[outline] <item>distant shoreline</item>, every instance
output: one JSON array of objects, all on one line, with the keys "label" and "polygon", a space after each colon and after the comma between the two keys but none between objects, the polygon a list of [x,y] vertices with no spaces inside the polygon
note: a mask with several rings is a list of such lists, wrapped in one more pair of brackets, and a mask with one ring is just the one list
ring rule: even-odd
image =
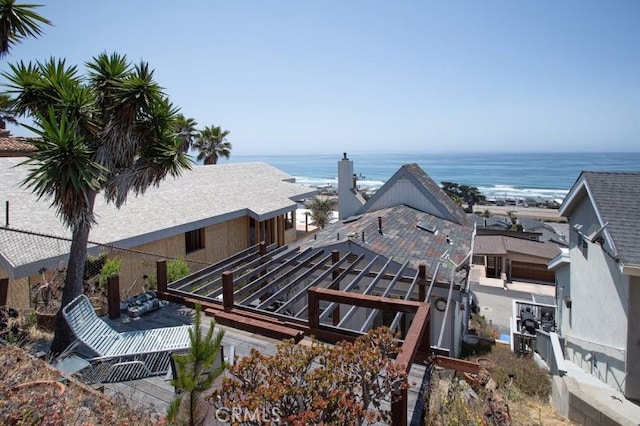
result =
[{"label": "distant shoreline", "polygon": [[517,217],[525,217],[538,220],[545,222],[553,222],[566,223],[567,219],[559,214],[559,210],[552,208],[524,207],[485,205],[474,205],[473,210],[475,214],[482,215],[487,209],[494,216],[508,216],[510,211]]},{"label": "distant shoreline", "polygon": [[[547,208],[535,207],[483,205],[478,204],[473,206],[473,212],[478,215],[482,215],[488,209],[492,216],[508,216],[511,211],[517,217],[525,217],[542,221],[547,222],[567,223],[567,219],[559,214],[559,210],[554,208]],[[335,207],[336,211],[338,210],[339,202],[338,196],[333,194],[322,194],[318,197],[336,199],[337,203]]]}]

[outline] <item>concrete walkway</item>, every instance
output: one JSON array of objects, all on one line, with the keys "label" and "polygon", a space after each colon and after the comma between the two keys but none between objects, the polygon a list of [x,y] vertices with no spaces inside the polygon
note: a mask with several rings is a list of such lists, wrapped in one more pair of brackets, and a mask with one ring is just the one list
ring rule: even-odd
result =
[{"label": "concrete walkway", "polygon": [[626,399],[623,394],[602,382],[570,361],[566,361],[567,375],[553,377],[553,395],[552,402],[556,410],[578,424],[595,425],[622,425],[627,426],[640,425],[640,406]]},{"label": "concrete walkway", "polygon": [[514,281],[504,284],[503,280],[496,278],[489,278],[484,275],[484,267],[479,265],[473,265],[471,281],[476,281],[482,286],[493,287],[533,294],[551,297],[555,297],[555,285],[547,284],[541,284],[529,282],[518,281]]}]

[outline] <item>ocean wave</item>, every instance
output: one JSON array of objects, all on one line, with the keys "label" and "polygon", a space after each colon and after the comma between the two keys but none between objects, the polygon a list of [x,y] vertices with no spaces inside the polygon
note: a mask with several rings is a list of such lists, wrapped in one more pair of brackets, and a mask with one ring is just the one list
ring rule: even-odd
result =
[{"label": "ocean wave", "polygon": [[565,189],[529,188],[518,187],[507,185],[495,185],[493,186],[486,186],[478,187],[479,192],[488,198],[503,199],[509,198],[526,199],[534,199],[538,198],[547,199],[564,199],[569,191]]},{"label": "ocean wave", "polygon": [[[480,193],[489,199],[517,199],[530,200],[539,199],[552,200],[557,199],[561,200],[565,198],[568,192],[568,189],[530,188],[520,187],[509,185],[495,185],[491,186],[478,186]],[[317,178],[305,176],[295,176],[297,183],[321,189],[332,189],[337,190],[338,186],[338,182],[337,178]],[[366,179],[362,179],[357,182],[358,187],[362,190],[375,191],[384,185],[384,181],[380,180]]]}]

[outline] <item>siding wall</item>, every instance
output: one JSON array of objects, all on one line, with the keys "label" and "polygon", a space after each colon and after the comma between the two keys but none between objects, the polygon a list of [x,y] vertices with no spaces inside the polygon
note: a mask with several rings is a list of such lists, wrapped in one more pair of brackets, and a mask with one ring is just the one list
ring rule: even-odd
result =
[{"label": "siding wall", "polygon": [[450,215],[440,210],[430,197],[426,197],[416,188],[414,184],[405,179],[400,178],[394,185],[393,188],[386,191],[382,195],[375,203],[367,208],[368,211],[374,211],[389,207],[405,204],[424,212],[428,213],[441,218],[450,219]]},{"label": "siding wall", "polygon": [[[20,279],[14,280],[9,279],[9,286],[7,296],[7,306],[13,307],[17,309],[25,309],[29,308],[31,304],[30,299],[31,295],[30,288],[30,277],[25,277]],[[0,267],[0,278],[8,278],[8,274]]]},{"label": "siding wall", "polygon": [[627,357],[626,361],[627,367],[627,377],[625,381],[625,395],[630,399],[640,400],[640,304],[640,276],[629,277],[629,305],[627,349]]},{"label": "siding wall", "polygon": [[[108,254],[109,257],[119,257],[124,260],[119,274],[120,281],[121,297],[128,297],[143,291],[149,282],[144,279],[145,275],[150,278],[155,276],[157,256],[148,255],[144,253],[185,259],[189,264],[192,272],[200,269],[207,264],[214,263],[248,247],[249,236],[248,217],[243,217],[205,228],[205,248],[186,255],[185,250],[185,235],[181,234],[135,247],[130,251],[113,251]],[[8,305],[20,309],[26,309],[31,307],[30,294],[30,288],[37,284],[41,278],[39,275],[9,281]],[[6,273],[0,268],[0,277],[7,277]]]},{"label": "siding wall", "polygon": [[[628,322],[628,311],[629,289],[628,280],[623,277],[617,263],[607,255],[600,245],[587,242],[587,255],[583,254],[577,232],[572,229],[575,224],[581,224],[583,233],[588,234],[599,227],[595,212],[586,198],[574,211],[570,219],[570,290],[572,302],[571,312],[565,309],[563,316],[564,327],[563,333],[567,338],[567,358],[611,386],[622,391],[625,369]],[[584,359],[591,353],[591,360]],[[570,321],[564,320],[568,316]]]}]

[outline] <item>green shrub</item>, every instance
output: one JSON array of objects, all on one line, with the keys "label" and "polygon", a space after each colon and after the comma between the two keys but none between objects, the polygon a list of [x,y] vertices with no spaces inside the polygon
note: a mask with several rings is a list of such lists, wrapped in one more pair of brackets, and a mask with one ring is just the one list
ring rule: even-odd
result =
[{"label": "green shrub", "polygon": [[167,278],[169,283],[177,280],[186,276],[190,274],[190,268],[187,262],[181,259],[175,259],[167,262]]},{"label": "green shrub", "polygon": [[118,274],[121,268],[123,263],[123,259],[119,257],[115,257],[106,260],[103,265],[99,275],[98,280],[101,286],[106,287],[108,277],[112,275]]}]

